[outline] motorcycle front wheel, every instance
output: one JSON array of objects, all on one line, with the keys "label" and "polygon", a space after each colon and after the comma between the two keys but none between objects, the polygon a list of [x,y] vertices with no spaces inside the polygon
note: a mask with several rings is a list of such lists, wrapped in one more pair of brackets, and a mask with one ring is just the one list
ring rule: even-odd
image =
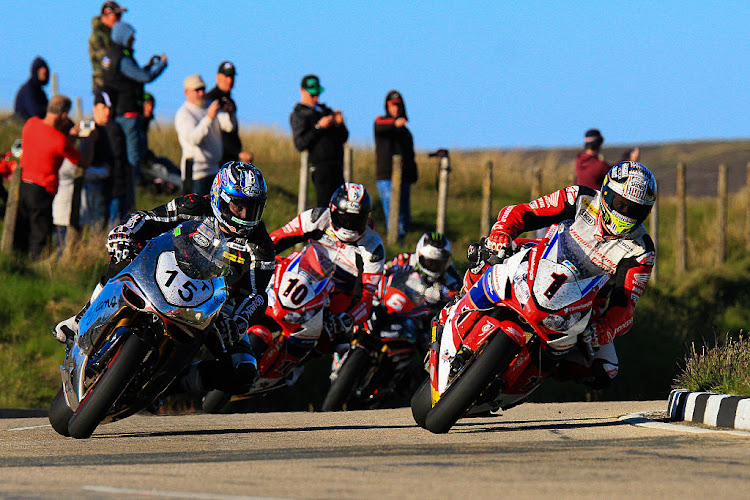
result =
[{"label": "motorcycle front wheel", "polygon": [[474,404],[491,383],[495,381],[507,368],[511,362],[520,351],[520,346],[504,332],[500,331],[492,337],[480,352],[476,356],[474,360],[443,394],[426,416],[425,423],[427,430],[434,433],[447,433],[450,429]]},{"label": "motorcycle front wheel", "polygon": [[122,394],[136,374],[149,349],[147,345],[137,336],[131,334],[120,347],[113,357],[102,375],[88,391],[68,423],[68,431],[70,436],[79,439],[88,438],[105,417],[112,406]]},{"label": "motorcycle front wheel", "polygon": [[371,363],[369,354],[366,349],[356,347],[350,350],[343,364],[340,369],[337,377],[330,387],[322,405],[322,411],[326,412],[333,411],[341,411],[346,403],[348,403],[357,384],[359,384],[369,368]]},{"label": "motorcycle front wheel", "polygon": [[68,424],[74,413],[67,404],[62,388],[61,388],[50,405],[48,413],[48,417],[51,425],[56,432],[63,436],[69,437]]},{"label": "motorcycle front wheel", "polygon": [[432,408],[431,393],[431,386],[429,376],[415,392],[411,399],[411,408],[413,417],[416,423],[421,427],[426,429],[426,421],[427,415]]}]

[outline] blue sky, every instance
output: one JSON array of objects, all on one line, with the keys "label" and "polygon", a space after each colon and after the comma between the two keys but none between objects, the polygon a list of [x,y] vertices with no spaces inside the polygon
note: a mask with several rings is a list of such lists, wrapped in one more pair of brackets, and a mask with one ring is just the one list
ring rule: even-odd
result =
[{"label": "blue sky", "polygon": [[[146,88],[156,96],[158,118],[169,121],[183,101],[182,80],[190,73],[199,72],[211,87],[219,61],[230,59],[239,71],[234,92],[242,124],[271,126],[289,132],[288,115],[299,98],[298,83],[305,73],[318,73],[326,90],[321,100],[343,111],[354,144],[372,144],[372,122],[383,111],[384,96],[391,87],[403,92],[417,149],[495,147],[578,146],[587,127],[600,127],[609,144],[640,144],[679,140],[747,138],[750,134],[750,1],[603,1],[579,2],[539,1],[517,2],[491,1],[245,1],[194,1],[122,0],[128,10],[123,19],[136,27],[136,59],[143,65],[153,53],[167,53],[170,65],[162,76]],[[30,61],[39,53],[58,75],[62,94],[84,97],[84,110],[90,110],[90,67],[86,50],[91,18],[99,12],[101,1],[60,1],[5,2],[2,7],[4,45],[0,78],[0,109],[11,109],[16,90],[28,76]]]}]

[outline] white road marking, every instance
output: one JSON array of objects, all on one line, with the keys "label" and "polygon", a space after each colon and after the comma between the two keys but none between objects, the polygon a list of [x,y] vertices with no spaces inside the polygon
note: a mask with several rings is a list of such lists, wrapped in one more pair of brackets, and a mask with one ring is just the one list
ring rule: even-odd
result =
[{"label": "white road marking", "polygon": [[214,500],[233,500],[237,499],[248,500],[270,500],[277,497],[240,496],[234,495],[226,495],[205,493],[172,491],[120,488],[103,486],[85,485],[81,489],[88,491],[100,493],[110,493],[116,495],[127,495],[150,496],[184,498],[194,498]]},{"label": "white road marking", "polygon": [[15,431],[28,430],[42,428],[47,427],[51,427],[51,424],[47,424],[43,425],[23,427],[22,427],[6,429],[6,431]]}]

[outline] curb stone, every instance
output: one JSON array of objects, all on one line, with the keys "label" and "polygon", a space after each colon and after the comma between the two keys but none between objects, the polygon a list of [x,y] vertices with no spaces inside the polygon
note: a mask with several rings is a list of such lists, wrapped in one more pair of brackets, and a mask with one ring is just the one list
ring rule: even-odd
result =
[{"label": "curb stone", "polygon": [[743,430],[750,430],[750,397],[733,396],[706,392],[693,392],[683,389],[676,389],[670,393],[667,405],[667,412],[671,421],[687,421],[721,428]]}]

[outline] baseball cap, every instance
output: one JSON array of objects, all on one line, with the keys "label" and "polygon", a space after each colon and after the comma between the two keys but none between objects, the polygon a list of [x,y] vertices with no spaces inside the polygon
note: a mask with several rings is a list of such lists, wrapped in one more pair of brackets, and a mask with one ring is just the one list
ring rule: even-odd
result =
[{"label": "baseball cap", "polygon": [[233,63],[229,61],[223,61],[219,66],[217,72],[226,76],[232,76],[232,77],[236,75],[236,69]]},{"label": "baseball cap", "polygon": [[300,85],[302,89],[306,90],[310,95],[315,96],[323,93],[324,89],[320,84],[318,76],[310,74],[303,77]]},{"label": "baseball cap", "polygon": [[108,11],[113,12],[117,14],[121,14],[129,9],[120,6],[117,2],[111,1],[107,1],[102,5],[101,12],[103,14]]},{"label": "baseball cap", "polygon": [[192,74],[185,78],[183,84],[184,90],[195,90],[201,88],[205,88],[206,86],[200,74]]},{"label": "baseball cap", "polygon": [[401,94],[397,91],[395,90],[391,90],[387,95],[386,100],[387,102],[402,103],[403,101]]},{"label": "baseball cap", "polygon": [[99,104],[104,104],[108,107],[112,107],[112,98],[108,90],[103,89],[99,89],[95,91],[94,98],[94,105]]}]

